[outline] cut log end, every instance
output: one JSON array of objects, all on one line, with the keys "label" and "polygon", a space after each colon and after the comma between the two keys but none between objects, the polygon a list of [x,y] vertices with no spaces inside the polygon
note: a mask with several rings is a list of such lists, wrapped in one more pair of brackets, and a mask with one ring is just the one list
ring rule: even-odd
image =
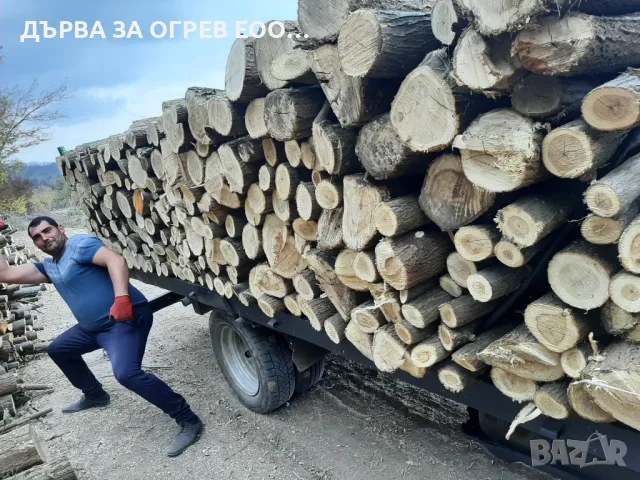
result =
[{"label": "cut log end", "polygon": [[537,385],[535,381],[520,377],[514,374],[501,369],[493,367],[490,373],[491,379],[498,390],[516,402],[525,402],[532,401],[537,389]]}]

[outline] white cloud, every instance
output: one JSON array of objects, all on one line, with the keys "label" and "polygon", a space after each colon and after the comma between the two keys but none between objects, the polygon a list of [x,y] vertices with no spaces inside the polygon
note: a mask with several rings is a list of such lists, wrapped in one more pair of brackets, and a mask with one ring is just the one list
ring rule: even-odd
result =
[{"label": "white cloud", "polygon": [[51,140],[41,145],[21,152],[19,158],[26,163],[55,161],[58,146],[64,146],[69,150],[80,144],[93,141],[126,131],[133,121],[161,115],[161,105],[163,101],[184,97],[187,88],[191,86],[212,86],[210,87],[224,89],[224,71],[215,72],[203,72],[199,75],[190,75],[180,79],[173,79],[168,83],[160,78],[144,79],[107,88],[93,87],[82,90],[76,95],[80,98],[86,98],[88,108],[96,101],[112,101],[117,107],[117,112],[103,117],[98,111],[93,118],[80,123],[54,126],[51,130]]}]

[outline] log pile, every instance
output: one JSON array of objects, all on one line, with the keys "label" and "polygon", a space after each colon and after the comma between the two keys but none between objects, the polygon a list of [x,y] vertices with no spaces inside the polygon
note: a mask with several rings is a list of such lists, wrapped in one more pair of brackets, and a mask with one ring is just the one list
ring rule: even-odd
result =
[{"label": "log pile", "polygon": [[128,132],[77,147],[57,159],[59,169],[79,197],[93,233],[126,258],[130,267],[199,284],[259,308],[270,318],[286,312],[305,319],[335,342],[350,342],[382,372],[403,371],[421,378],[435,369],[446,388],[458,393],[476,377],[490,378],[499,390],[516,401],[532,402],[545,414],[560,419],[574,412],[586,418],[614,419],[638,428],[640,383],[637,372],[640,335],[640,146],[638,98],[640,90],[640,3],[552,2],[505,1],[499,12],[481,0],[404,0],[323,2],[299,0],[299,22],[286,22],[287,31],[308,37],[238,39],[229,54],[225,91],[192,87],[183,98],[162,103],[162,116],[133,124]]}]

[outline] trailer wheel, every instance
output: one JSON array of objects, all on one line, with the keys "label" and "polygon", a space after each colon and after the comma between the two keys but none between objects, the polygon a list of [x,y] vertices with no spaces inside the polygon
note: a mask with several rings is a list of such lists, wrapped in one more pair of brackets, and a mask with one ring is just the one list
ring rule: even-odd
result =
[{"label": "trailer wheel", "polygon": [[314,386],[320,381],[324,372],[325,364],[324,360],[320,360],[311,366],[306,370],[302,372],[295,370],[295,393],[302,393]]},{"label": "trailer wheel", "polygon": [[213,352],[225,378],[237,397],[250,409],[259,413],[268,413],[285,404],[293,396],[295,385],[295,369],[290,351],[285,340],[267,329],[245,322],[237,322],[223,312],[212,311],[209,320],[209,328]]}]

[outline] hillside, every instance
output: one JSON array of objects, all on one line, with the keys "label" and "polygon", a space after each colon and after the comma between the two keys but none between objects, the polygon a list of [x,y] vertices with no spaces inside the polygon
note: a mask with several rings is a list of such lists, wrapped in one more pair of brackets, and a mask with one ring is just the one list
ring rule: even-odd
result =
[{"label": "hillside", "polygon": [[23,168],[16,177],[30,180],[33,184],[34,188],[38,188],[44,186],[55,188],[57,179],[62,178],[55,162],[51,163],[35,163],[25,164]]}]

